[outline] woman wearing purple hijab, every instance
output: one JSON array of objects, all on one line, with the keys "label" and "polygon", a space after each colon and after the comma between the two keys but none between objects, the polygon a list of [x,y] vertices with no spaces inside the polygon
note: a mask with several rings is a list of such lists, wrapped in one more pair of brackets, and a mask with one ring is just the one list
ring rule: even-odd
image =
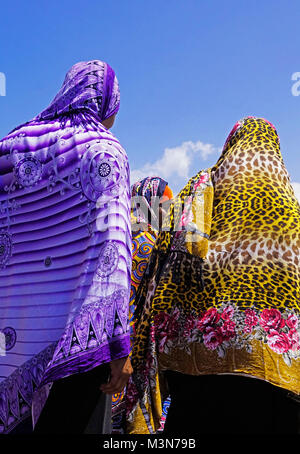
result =
[{"label": "woman wearing purple hijab", "polygon": [[67,74],[61,89],[49,107],[29,122],[17,128],[0,142],[0,433],[21,433],[32,428],[32,421],[37,433],[98,433],[110,431],[105,422],[110,419],[111,394],[122,391],[131,372],[131,366],[128,357],[130,347],[128,313],[130,290],[131,255],[130,196],[129,169],[127,155],[116,138],[108,131],[119,108],[119,86],[114,72],[107,63],[96,60],[75,64]]}]

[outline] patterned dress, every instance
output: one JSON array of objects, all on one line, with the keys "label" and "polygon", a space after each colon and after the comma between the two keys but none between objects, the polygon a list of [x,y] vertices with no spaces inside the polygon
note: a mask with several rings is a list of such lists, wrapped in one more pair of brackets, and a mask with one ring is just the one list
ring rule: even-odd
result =
[{"label": "patterned dress", "polygon": [[[129,309],[129,314],[131,338],[131,345],[134,341],[134,323],[135,299],[138,288],[148,263],[156,238],[156,234],[153,232],[134,232],[132,236],[132,263],[131,286]],[[113,416],[112,420],[113,428],[113,433],[124,433],[124,419],[125,401],[126,389],[121,393],[117,393],[112,396],[112,412]]]}]

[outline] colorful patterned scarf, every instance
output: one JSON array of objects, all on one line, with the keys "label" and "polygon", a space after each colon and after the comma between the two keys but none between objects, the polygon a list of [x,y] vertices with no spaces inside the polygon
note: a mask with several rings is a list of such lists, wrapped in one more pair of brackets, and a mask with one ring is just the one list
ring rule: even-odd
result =
[{"label": "colorful patterned scarf", "polygon": [[[134,325],[135,301],[137,291],[149,261],[151,253],[157,237],[157,233],[149,224],[147,232],[142,230],[132,232],[132,261],[131,284],[131,288],[129,308],[129,315],[131,334],[131,343],[133,344],[135,332]],[[145,199],[145,207],[151,209],[151,198],[156,197],[161,198],[163,195],[167,186],[167,182],[158,177],[149,177],[135,183],[131,188],[131,195],[132,199],[138,196]],[[113,401],[112,412],[113,433],[124,433],[124,424],[125,402],[126,390],[122,391],[124,392],[113,395],[112,400]],[[136,223],[138,219],[132,214],[132,222]],[[142,216],[144,223],[146,220],[140,211],[140,220]],[[132,211],[135,211],[135,204],[132,202]],[[172,193],[168,192],[169,197]]]},{"label": "colorful patterned scarf", "polygon": [[[152,255],[149,274],[143,281],[136,299],[137,306],[136,339],[132,356],[134,372],[127,394],[127,409],[128,431],[132,433],[153,433],[159,429],[162,411],[161,402],[167,392],[163,371],[170,370],[193,375],[226,373],[233,374],[244,374],[264,380],[300,395],[300,315],[299,311],[300,281],[300,209],[281,155],[278,135],[274,127],[264,119],[249,117],[237,123],[226,141],[221,157],[211,171],[211,179],[214,189],[212,214],[210,210],[210,191],[199,202],[195,199],[195,209],[202,209],[202,221],[212,215],[209,242],[205,244],[190,243],[190,257],[180,245],[186,245],[187,232],[163,232],[159,235]],[[198,254],[203,258],[201,284],[197,261],[193,264]],[[179,196],[190,193],[190,182]],[[174,251],[180,250],[180,261]]]},{"label": "colorful patterned scarf", "polygon": [[158,177],[148,177],[135,183],[131,188],[132,198],[132,225],[133,231],[138,231],[142,230],[147,231],[159,231],[159,203],[164,194],[165,189],[168,188],[166,181]]},{"label": "colorful patterned scarf", "polygon": [[49,108],[30,122],[17,128],[0,142],[0,336],[2,355],[0,359],[0,433],[8,433],[30,415],[33,400],[33,420],[37,419],[49,391],[51,382],[75,373],[85,372],[101,364],[128,355],[130,348],[128,313],[130,290],[131,258],[130,200],[129,169],[127,156],[117,139],[99,122],[117,112],[119,104],[118,84],[112,70],[106,63],[95,61],[78,63],[68,72],[64,85]]},{"label": "colorful patterned scarf", "polygon": [[[132,232],[132,264],[131,285],[130,308],[130,316],[129,316],[132,334],[134,334],[134,326],[135,301],[136,293],[146,268],[154,245],[157,237],[157,232],[148,222],[147,231],[136,231]],[[168,183],[160,177],[148,177],[135,183],[131,188],[131,196],[132,200],[137,197],[144,199],[146,208],[151,210],[152,201],[156,196],[159,200],[162,198]],[[147,222],[141,211],[138,212],[139,222]],[[137,222],[132,214],[132,222]],[[132,211],[135,211],[135,207],[132,203]]]}]

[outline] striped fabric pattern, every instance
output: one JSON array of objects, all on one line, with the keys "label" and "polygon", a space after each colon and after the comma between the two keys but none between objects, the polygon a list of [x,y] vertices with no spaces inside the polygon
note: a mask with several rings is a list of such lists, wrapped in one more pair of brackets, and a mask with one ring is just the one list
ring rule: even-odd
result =
[{"label": "striped fabric pattern", "polygon": [[105,362],[125,356],[129,353],[128,305],[130,294],[131,252],[130,202],[129,169],[127,155],[115,137],[101,125],[74,126],[68,120],[62,130],[60,122],[55,119],[49,122],[34,120],[16,130],[0,142],[0,331],[5,344],[0,359],[0,433],[7,433],[29,414],[35,389],[71,374],[86,371]]}]

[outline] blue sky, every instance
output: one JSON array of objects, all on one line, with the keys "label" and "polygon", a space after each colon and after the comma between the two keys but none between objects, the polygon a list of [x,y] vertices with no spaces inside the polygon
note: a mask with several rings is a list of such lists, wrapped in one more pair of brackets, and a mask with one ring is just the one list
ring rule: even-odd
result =
[{"label": "blue sky", "polygon": [[0,71],[6,76],[6,96],[0,96],[0,133],[1,137],[18,124],[30,119],[48,105],[60,87],[66,72],[77,60],[100,59],[107,61],[115,70],[121,86],[121,107],[113,131],[127,151],[134,178],[149,172],[161,173],[175,190],[183,186],[186,180],[200,169],[214,164],[232,126],[237,120],[246,115],[263,116],[274,123],[280,135],[283,155],[292,180],[300,194],[300,96],[292,96],[292,74],[300,71],[300,1],[242,0],[115,0],[111,1],[93,0],[62,0],[40,1],[28,1],[1,2],[0,55]]}]

